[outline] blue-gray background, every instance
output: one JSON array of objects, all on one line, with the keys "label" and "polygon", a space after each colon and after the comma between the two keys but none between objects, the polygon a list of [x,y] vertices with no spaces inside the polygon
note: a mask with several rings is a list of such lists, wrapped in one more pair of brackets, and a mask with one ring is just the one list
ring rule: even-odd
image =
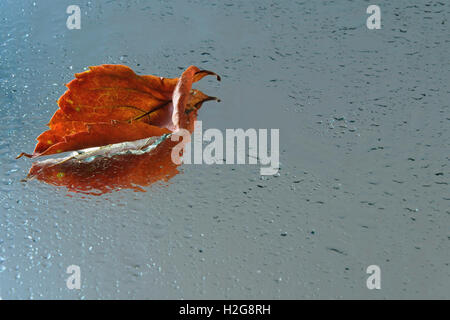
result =
[{"label": "blue-gray background", "polygon": [[[449,154],[450,6],[448,1],[250,1],[65,1],[24,1],[2,0],[0,4],[0,295],[1,299],[20,298],[336,298],[450,298],[449,253]],[[195,87],[222,98],[222,104],[206,103],[199,114],[205,128],[280,128],[281,175],[261,179],[258,166],[185,165],[168,186],[154,185],[145,194],[124,190],[98,197],[85,196],[36,181],[20,182],[30,168],[30,159],[14,160],[16,154],[34,149],[35,140],[56,109],[56,100],[65,90],[64,84],[87,66],[107,63],[126,64],[139,73],[175,77],[190,64],[221,73],[224,81],[204,80]],[[382,269],[382,290],[367,290],[365,269],[373,263]],[[82,289],[69,291],[66,287],[66,268],[73,263],[81,267]],[[66,7],[71,4],[78,4],[82,10],[81,30],[66,29]],[[381,6],[382,30],[367,30],[366,9],[371,3]]]}]

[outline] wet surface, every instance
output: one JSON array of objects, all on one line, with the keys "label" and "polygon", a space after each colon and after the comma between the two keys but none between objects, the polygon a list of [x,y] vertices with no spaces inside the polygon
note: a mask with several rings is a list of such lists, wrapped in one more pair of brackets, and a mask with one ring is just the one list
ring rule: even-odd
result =
[{"label": "wet surface", "polygon": [[[289,1],[278,3],[267,1],[125,1],[78,2],[82,12],[81,30],[66,29],[66,8],[72,2],[2,1],[0,5],[0,109],[2,116],[0,135],[0,294],[2,298],[366,298],[450,298],[449,169],[449,23],[450,5],[443,1],[381,1],[382,30],[368,30],[365,24],[368,2],[338,1]],[[205,104],[199,114],[205,128],[280,128],[280,170],[277,176],[260,177],[258,165],[184,165],[172,180],[146,187],[147,192],[120,190],[99,197],[79,194],[37,181],[21,182],[32,164],[29,159],[14,159],[21,151],[33,151],[35,140],[57,108],[56,101],[65,90],[64,85],[87,66],[107,63],[126,64],[139,73],[175,77],[190,64],[218,72],[223,77],[220,84],[209,78],[196,87],[221,98],[221,104]],[[366,289],[366,267],[376,263],[382,270],[382,290]],[[66,267],[73,264],[81,266],[81,290],[66,289]]]}]

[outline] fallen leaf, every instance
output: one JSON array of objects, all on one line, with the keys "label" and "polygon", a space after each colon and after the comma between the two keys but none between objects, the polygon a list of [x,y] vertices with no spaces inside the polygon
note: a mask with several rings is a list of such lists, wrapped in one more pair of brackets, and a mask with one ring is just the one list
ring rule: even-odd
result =
[{"label": "fallen leaf", "polygon": [[167,137],[183,128],[193,133],[195,121],[203,102],[210,100],[219,100],[192,88],[192,84],[207,75],[215,75],[219,81],[220,77],[211,71],[201,70],[194,66],[187,68],[179,78],[164,78],[153,76],[138,76],[130,68],[120,65],[103,65],[91,67],[89,71],[76,74],[74,79],[67,85],[68,89],[58,100],[59,108],[52,117],[49,124],[50,129],[41,134],[33,154],[20,154],[31,158],[69,151],[77,151],[64,158],[57,158],[34,162],[25,181],[35,179],[57,186],[65,186],[71,191],[97,195],[120,189],[128,188],[137,191],[144,191],[141,186],[147,186],[158,181],[167,181],[179,173],[177,164],[173,163],[171,156],[172,148],[180,143]]},{"label": "fallen leaf", "polygon": [[[65,158],[48,159],[34,162],[30,170],[26,180],[36,179],[52,185],[67,187],[69,191],[93,195],[100,195],[122,189],[131,189],[135,191],[146,191],[142,187],[158,182],[166,182],[179,173],[178,166],[172,160],[172,150],[179,142],[170,140],[169,134],[162,137],[148,138],[136,141],[123,143],[85,150],[85,152],[77,152]],[[192,133],[197,115],[196,109],[187,115],[189,124],[186,129]],[[190,109],[195,105],[188,105]]]},{"label": "fallen leaf", "polygon": [[131,189],[135,191],[145,191],[142,187],[159,181],[166,182],[179,173],[178,166],[171,161],[171,155],[172,147],[178,142],[174,142],[169,138],[163,139],[152,149],[141,154],[130,152],[130,148],[123,148],[124,153],[116,149],[112,155],[106,154],[92,155],[89,151],[87,155],[71,156],[61,159],[50,159],[34,162],[26,180],[36,179],[52,185],[66,187],[69,191],[86,194],[99,195],[121,189]]},{"label": "fallen leaf", "polygon": [[48,124],[50,129],[38,136],[38,141],[33,154],[21,153],[17,158],[24,156],[33,158],[41,156],[130,141],[167,134],[189,126],[187,113],[192,111],[196,112],[204,101],[217,99],[206,95],[199,91],[191,88],[193,83],[208,75],[216,75],[219,81],[219,76],[209,70],[201,70],[194,66],[188,67],[179,78],[166,78],[149,75],[139,76],[130,68],[122,65],[102,65],[90,67],[88,71],[75,74],[75,79],[67,84],[68,89],[58,100],[59,109],[55,113]]}]

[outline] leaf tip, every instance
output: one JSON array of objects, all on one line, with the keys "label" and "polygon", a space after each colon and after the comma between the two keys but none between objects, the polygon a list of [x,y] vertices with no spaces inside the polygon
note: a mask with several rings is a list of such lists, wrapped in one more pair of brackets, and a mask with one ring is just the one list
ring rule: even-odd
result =
[{"label": "leaf tip", "polygon": [[197,78],[194,79],[194,82],[199,80],[205,76],[208,75],[212,75],[216,76],[217,81],[221,81],[221,77],[217,74],[214,72],[207,70],[200,70],[195,73],[197,77]]},{"label": "leaf tip", "polygon": [[24,152],[20,153],[18,156],[17,155],[15,159],[18,159],[22,157],[23,156],[30,158],[34,157],[33,156],[33,155],[25,153],[26,152]]}]

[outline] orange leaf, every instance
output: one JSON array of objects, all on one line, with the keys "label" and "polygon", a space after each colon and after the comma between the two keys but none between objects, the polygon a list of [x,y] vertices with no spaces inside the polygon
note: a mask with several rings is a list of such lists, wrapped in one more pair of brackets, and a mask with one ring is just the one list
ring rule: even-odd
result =
[{"label": "orange leaf", "polygon": [[156,149],[139,155],[128,153],[106,157],[98,157],[91,161],[80,161],[70,157],[65,160],[57,159],[50,159],[34,162],[26,180],[35,179],[57,186],[65,186],[71,191],[95,195],[99,195],[120,189],[132,189],[136,191],[145,191],[140,186],[146,186],[161,180],[167,181],[174,176],[179,173],[178,166],[171,161],[171,153],[172,147],[178,142],[173,142],[170,138],[164,140]]},{"label": "orange leaf", "polygon": [[[166,182],[179,173],[177,166],[172,160],[172,148],[180,143],[167,137],[160,142],[155,148],[141,153],[137,152],[130,152],[130,148],[120,146],[110,154],[106,151],[98,150],[64,158],[50,159],[34,162],[26,180],[36,179],[52,185],[67,187],[69,191],[95,195],[99,195],[121,189],[132,189],[136,191],[146,191],[140,187],[147,186],[159,181]],[[194,122],[197,116],[197,109],[193,110],[196,104],[205,99],[206,95],[196,92],[187,107],[194,111],[187,114],[189,125],[186,129],[192,133]],[[135,146],[134,151],[143,149],[155,142],[149,138],[149,142],[140,140]]]},{"label": "orange leaf", "polygon": [[131,69],[122,65],[103,65],[90,67],[88,71],[75,74],[75,79],[67,84],[68,89],[58,100],[59,109],[55,113],[49,123],[49,129],[37,137],[38,142],[32,155],[23,153],[18,156],[34,157],[101,146],[166,134],[182,128],[190,128],[188,113],[192,111],[196,112],[204,101],[217,98],[208,96],[197,90],[191,89],[193,83],[208,75],[215,75],[220,79],[215,73],[192,66],[188,67],[179,78],[165,78],[149,75],[139,76]]}]

